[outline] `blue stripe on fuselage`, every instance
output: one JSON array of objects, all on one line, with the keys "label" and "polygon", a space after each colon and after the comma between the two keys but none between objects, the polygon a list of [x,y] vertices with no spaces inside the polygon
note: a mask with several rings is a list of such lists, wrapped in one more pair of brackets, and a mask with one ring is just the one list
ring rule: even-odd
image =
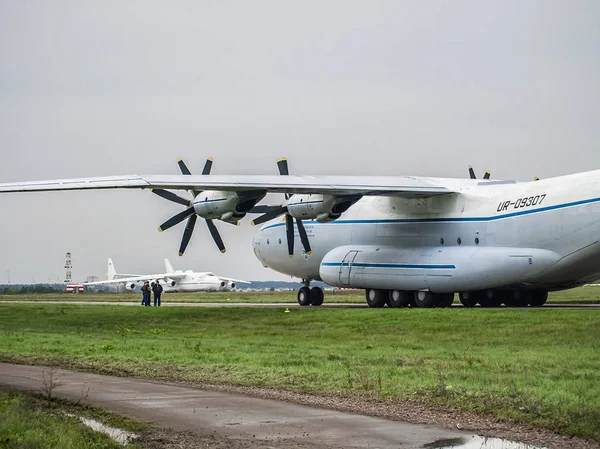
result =
[{"label": "blue stripe on fuselage", "polygon": [[[412,264],[405,264],[383,263],[352,263],[351,266],[354,267],[394,268],[422,269],[456,269],[456,266],[452,264],[444,265],[434,265]],[[343,262],[324,262],[320,265],[331,267],[339,267],[350,266],[350,264]]]},{"label": "blue stripe on fuselage", "polygon": [[[336,224],[340,225],[345,224],[384,224],[407,223],[447,223],[470,222],[483,222],[494,221],[518,216],[527,215],[576,206],[600,202],[600,198],[594,198],[592,199],[584,200],[540,208],[532,210],[525,210],[502,215],[484,217],[426,218],[402,219],[374,219],[352,220],[338,220],[327,223],[320,223],[314,220],[304,222],[311,225],[324,224],[332,225]],[[261,229],[261,231],[276,227],[285,225],[285,223],[276,223]]]}]

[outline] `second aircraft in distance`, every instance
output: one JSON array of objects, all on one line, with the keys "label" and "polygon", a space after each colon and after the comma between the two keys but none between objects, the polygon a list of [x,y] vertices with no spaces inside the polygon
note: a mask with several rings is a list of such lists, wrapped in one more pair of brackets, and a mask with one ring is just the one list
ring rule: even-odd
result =
[{"label": "second aircraft in distance", "polygon": [[242,283],[249,284],[249,282],[215,275],[211,272],[194,272],[190,270],[183,271],[174,269],[168,259],[164,258],[166,273],[137,275],[129,274],[121,274],[117,273],[112,260],[108,258],[108,270],[107,275],[108,279],[104,281],[89,282],[82,284],[87,286],[100,285],[116,285],[123,284],[127,290],[134,290],[138,283],[143,284],[144,281],[149,281],[153,283],[159,280],[163,288],[163,293],[193,292],[218,290],[222,288],[235,288],[236,283]]}]

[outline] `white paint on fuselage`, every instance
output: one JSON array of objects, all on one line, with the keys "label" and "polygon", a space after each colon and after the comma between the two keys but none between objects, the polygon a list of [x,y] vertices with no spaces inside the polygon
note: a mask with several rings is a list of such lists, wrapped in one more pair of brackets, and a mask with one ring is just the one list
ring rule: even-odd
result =
[{"label": "white paint on fuselage", "polygon": [[171,286],[172,279],[169,279],[167,283],[162,283],[164,293],[192,292],[205,291],[212,291],[220,289],[222,286],[222,281],[218,277],[211,273],[196,273],[189,271],[182,277],[174,281],[175,285]]},{"label": "white paint on fuselage", "polygon": [[[587,282],[600,277],[600,245],[596,244],[600,239],[600,170],[525,183],[500,183],[477,180],[429,179],[434,184],[447,186],[460,193],[412,199],[393,197],[364,197],[347,211],[336,221],[324,224],[313,221],[304,221],[312,249],[311,256],[302,254],[302,247],[296,228],[294,258],[288,258],[284,222],[266,224],[256,235],[253,243],[256,256],[263,264],[275,270],[298,278],[319,279],[319,268],[322,260],[329,251],[344,245],[384,245],[403,249],[412,248],[458,246],[457,238],[463,247],[476,245],[476,238],[479,246],[526,248],[537,248],[554,252],[562,258],[554,267],[539,274],[533,281],[538,281],[548,288]],[[520,207],[519,201],[524,198],[543,198],[534,205]]]}]

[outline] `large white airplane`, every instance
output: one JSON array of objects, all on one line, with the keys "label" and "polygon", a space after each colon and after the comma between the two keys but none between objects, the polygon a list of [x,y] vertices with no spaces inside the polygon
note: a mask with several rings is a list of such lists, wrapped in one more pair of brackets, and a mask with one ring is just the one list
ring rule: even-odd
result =
[{"label": "large white airplane", "polygon": [[[335,176],[289,176],[287,161],[278,160],[280,175],[192,176],[181,161],[182,175],[133,175],[0,184],[0,192],[21,192],[121,188],[152,189],[154,193],[185,206],[184,210],[163,224],[160,229],[165,230],[188,218],[180,250],[184,251],[198,216],[206,220],[220,250],[225,250],[222,241],[214,231],[214,220],[239,220],[270,192],[287,194],[286,201],[274,207],[259,206],[264,214],[253,221],[259,225],[284,214],[285,222],[266,223],[254,238],[253,246],[256,257],[267,267],[303,280],[304,286],[298,290],[298,303],[320,305],[323,300],[323,289],[309,286],[312,280],[321,280],[333,286],[365,289],[367,303],[372,307],[413,305],[420,307],[448,306],[457,292],[464,306],[497,306],[503,304],[513,306],[544,305],[549,291],[573,288],[600,278],[600,170],[529,182],[500,181],[488,179],[455,179],[408,176],[385,177]],[[168,190],[192,191],[193,199],[186,199]],[[297,237],[301,240],[301,248],[294,244]]]},{"label": "large white airplane", "polygon": [[169,260],[165,258],[165,273],[140,275],[121,275],[117,273],[112,259],[108,259],[108,265],[107,280],[84,283],[85,286],[123,284],[127,290],[134,290],[138,284],[148,281],[155,283],[158,279],[163,287],[163,293],[193,292],[218,290],[222,288],[235,288],[236,283],[250,283],[246,281],[217,276],[210,272],[194,272],[190,270],[184,271],[174,269]]}]

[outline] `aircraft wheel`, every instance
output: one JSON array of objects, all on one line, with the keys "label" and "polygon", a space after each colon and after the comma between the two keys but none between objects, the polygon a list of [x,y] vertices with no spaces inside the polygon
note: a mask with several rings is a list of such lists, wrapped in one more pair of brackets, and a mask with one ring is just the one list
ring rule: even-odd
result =
[{"label": "aircraft wheel", "polygon": [[300,306],[308,306],[311,304],[311,300],[310,289],[307,287],[303,287],[298,290],[298,292],[297,299]]},{"label": "aircraft wheel", "polygon": [[502,293],[498,291],[492,290],[485,290],[478,295],[478,301],[481,307],[490,308],[496,307],[500,307],[504,301]]},{"label": "aircraft wheel", "polygon": [[436,306],[439,301],[439,296],[431,292],[425,291],[415,291],[414,294],[414,299],[418,308],[432,308]]},{"label": "aircraft wheel", "polygon": [[525,291],[516,290],[509,293],[504,302],[506,306],[511,307],[527,307],[532,297],[531,292]]},{"label": "aircraft wheel", "polygon": [[459,295],[459,299],[463,306],[465,307],[469,307],[470,308],[475,307],[478,301],[477,297],[476,292],[470,291],[466,292],[460,292]]},{"label": "aircraft wheel", "polygon": [[546,303],[548,296],[548,292],[546,291],[534,291],[531,296],[530,303],[531,307],[538,307],[542,306]]},{"label": "aircraft wheel", "polygon": [[439,306],[442,307],[451,307],[454,301],[454,293],[446,293],[442,294],[439,294],[440,300]]},{"label": "aircraft wheel", "polygon": [[388,298],[388,303],[389,307],[396,308],[403,308],[409,306],[414,295],[412,292],[403,291],[399,290],[390,290]]},{"label": "aircraft wheel", "polygon": [[324,293],[322,288],[318,287],[314,287],[310,289],[309,297],[311,298],[311,304],[314,306],[321,306],[324,300]]},{"label": "aircraft wheel", "polygon": [[388,299],[388,294],[386,290],[372,289],[366,289],[366,300],[369,307],[375,308],[379,308],[384,307]]}]

